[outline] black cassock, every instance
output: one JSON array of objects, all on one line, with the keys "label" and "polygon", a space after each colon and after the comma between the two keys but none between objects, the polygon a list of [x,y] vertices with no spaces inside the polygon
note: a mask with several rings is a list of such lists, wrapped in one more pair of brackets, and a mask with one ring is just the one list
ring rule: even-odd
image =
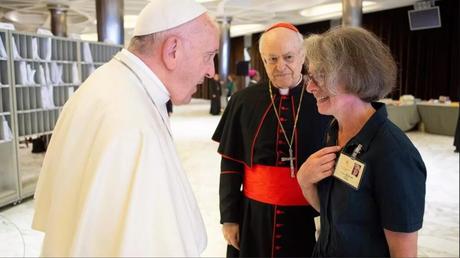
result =
[{"label": "black cassock", "polygon": [[220,82],[213,79],[209,80],[209,84],[210,104],[210,114],[215,115],[219,115],[221,111],[221,93],[222,91]]},{"label": "black cassock", "polygon": [[[221,223],[227,222],[240,223],[240,252],[230,245],[227,250],[227,257],[310,257],[315,243],[315,229],[313,217],[318,215],[311,206],[287,206],[270,204],[251,199],[245,196],[241,190],[243,182],[245,168],[260,165],[275,167],[289,167],[289,161],[281,161],[281,157],[288,157],[289,149],[274,112],[268,89],[267,83],[262,83],[246,88],[234,94],[228,104],[212,139],[220,143],[218,151],[222,156],[219,194],[220,202]],[[308,156],[320,149],[324,141],[325,131],[331,119],[327,116],[320,115],[317,111],[316,101],[312,95],[305,91],[297,124],[296,133],[293,143],[293,151],[296,158],[294,163],[296,170],[301,166]],[[302,90],[306,90],[302,81],[298,86],[290,90],[289,94],[281,96],[278,89],[272,87],[274,101],[289,140],[292,134],[294,121]]]}]

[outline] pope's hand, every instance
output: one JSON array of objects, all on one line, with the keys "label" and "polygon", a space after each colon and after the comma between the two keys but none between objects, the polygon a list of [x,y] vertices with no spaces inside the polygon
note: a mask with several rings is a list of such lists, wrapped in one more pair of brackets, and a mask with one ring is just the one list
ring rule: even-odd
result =
[{"label": "pope's hand", "polygon": [[228,244],[228,245],[232,245],[234,247],[239,250],[239,224],[235,223],[224,223],[222,228],[223,234],[224,237]]},{"label": "pope's hand", "polygon": [[340,146],[333,146],[329,147],[326,147],[316,152],[309,157],[302,165],[299,170],[297,174],[297,178],[299,185],[303,188],[308,188],[325,178],[332,175],[334,170],[336,156],[336,152],[340,151]]}]

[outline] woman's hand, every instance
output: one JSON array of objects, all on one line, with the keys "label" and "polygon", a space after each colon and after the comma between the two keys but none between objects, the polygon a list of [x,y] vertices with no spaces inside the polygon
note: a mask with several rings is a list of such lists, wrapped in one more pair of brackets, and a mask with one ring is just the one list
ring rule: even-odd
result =
[{"label": "woman's hand", "polygon": [[320,210],[319,200],[316,187],[316,183],[329,176],[333,174],[335,164],[336,154],[341,148],[340,146],[333,146],[329,147],[326,147],[316,152],[309,157],[302,165],[298,171],[297,175],[297,179],[300,186],[305,197],[312,206],[318,211]]},{"label": "woman's hand", "polygon": [[330,147],[326,147],[318,151],[313,154],[303,163],[298,172],[297,177],[298,181],[301,186],[309,187],[310,185],[315,184],[325,178],[333,174],[335,164],[336,154],[340,149],[340,146],[332,146]]}]

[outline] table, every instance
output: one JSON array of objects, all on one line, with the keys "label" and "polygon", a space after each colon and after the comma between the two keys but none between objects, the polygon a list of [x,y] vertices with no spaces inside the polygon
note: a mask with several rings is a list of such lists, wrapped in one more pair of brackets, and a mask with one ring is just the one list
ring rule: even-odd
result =
[{"label": "table", "polygon": [[426,102],[421,102],[416,104],[423,124],[424,130],[428,133],[439,134],[441,135],[454,136],[458,117],[459,113],[459,106],[458,102],[455,103],[445,104]]},{"label": "table", "polygon": [[396,105],[388,104],[386,106],[389,120],[391,121],[403,131],[409,131],[415,128],[420,121],[420,117],[417,108],[416,104],[406,105]]}]

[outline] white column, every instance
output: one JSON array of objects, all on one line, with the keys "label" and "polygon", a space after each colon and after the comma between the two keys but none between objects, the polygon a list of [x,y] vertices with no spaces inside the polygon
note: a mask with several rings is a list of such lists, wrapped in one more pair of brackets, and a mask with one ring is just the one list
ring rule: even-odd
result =
[{"label": "white column", "polygon": [[361,27],[362,19],[362,0],[342,0],[342,26],[348,26]]},{"label": "white column", "polygon": [[219,60],[218,72],[220,77],[223,82],[222,89],[222,100],[221,102],[223,107],[225,107],[227,102],[226,98],[227,94],[225,85],[227,81],[227,77],[229,73],[230,46],[230,26],[232,18],[223,16],[224,17],[218,17],[217,19],[220,29],[220,45],[218,58]]}]

